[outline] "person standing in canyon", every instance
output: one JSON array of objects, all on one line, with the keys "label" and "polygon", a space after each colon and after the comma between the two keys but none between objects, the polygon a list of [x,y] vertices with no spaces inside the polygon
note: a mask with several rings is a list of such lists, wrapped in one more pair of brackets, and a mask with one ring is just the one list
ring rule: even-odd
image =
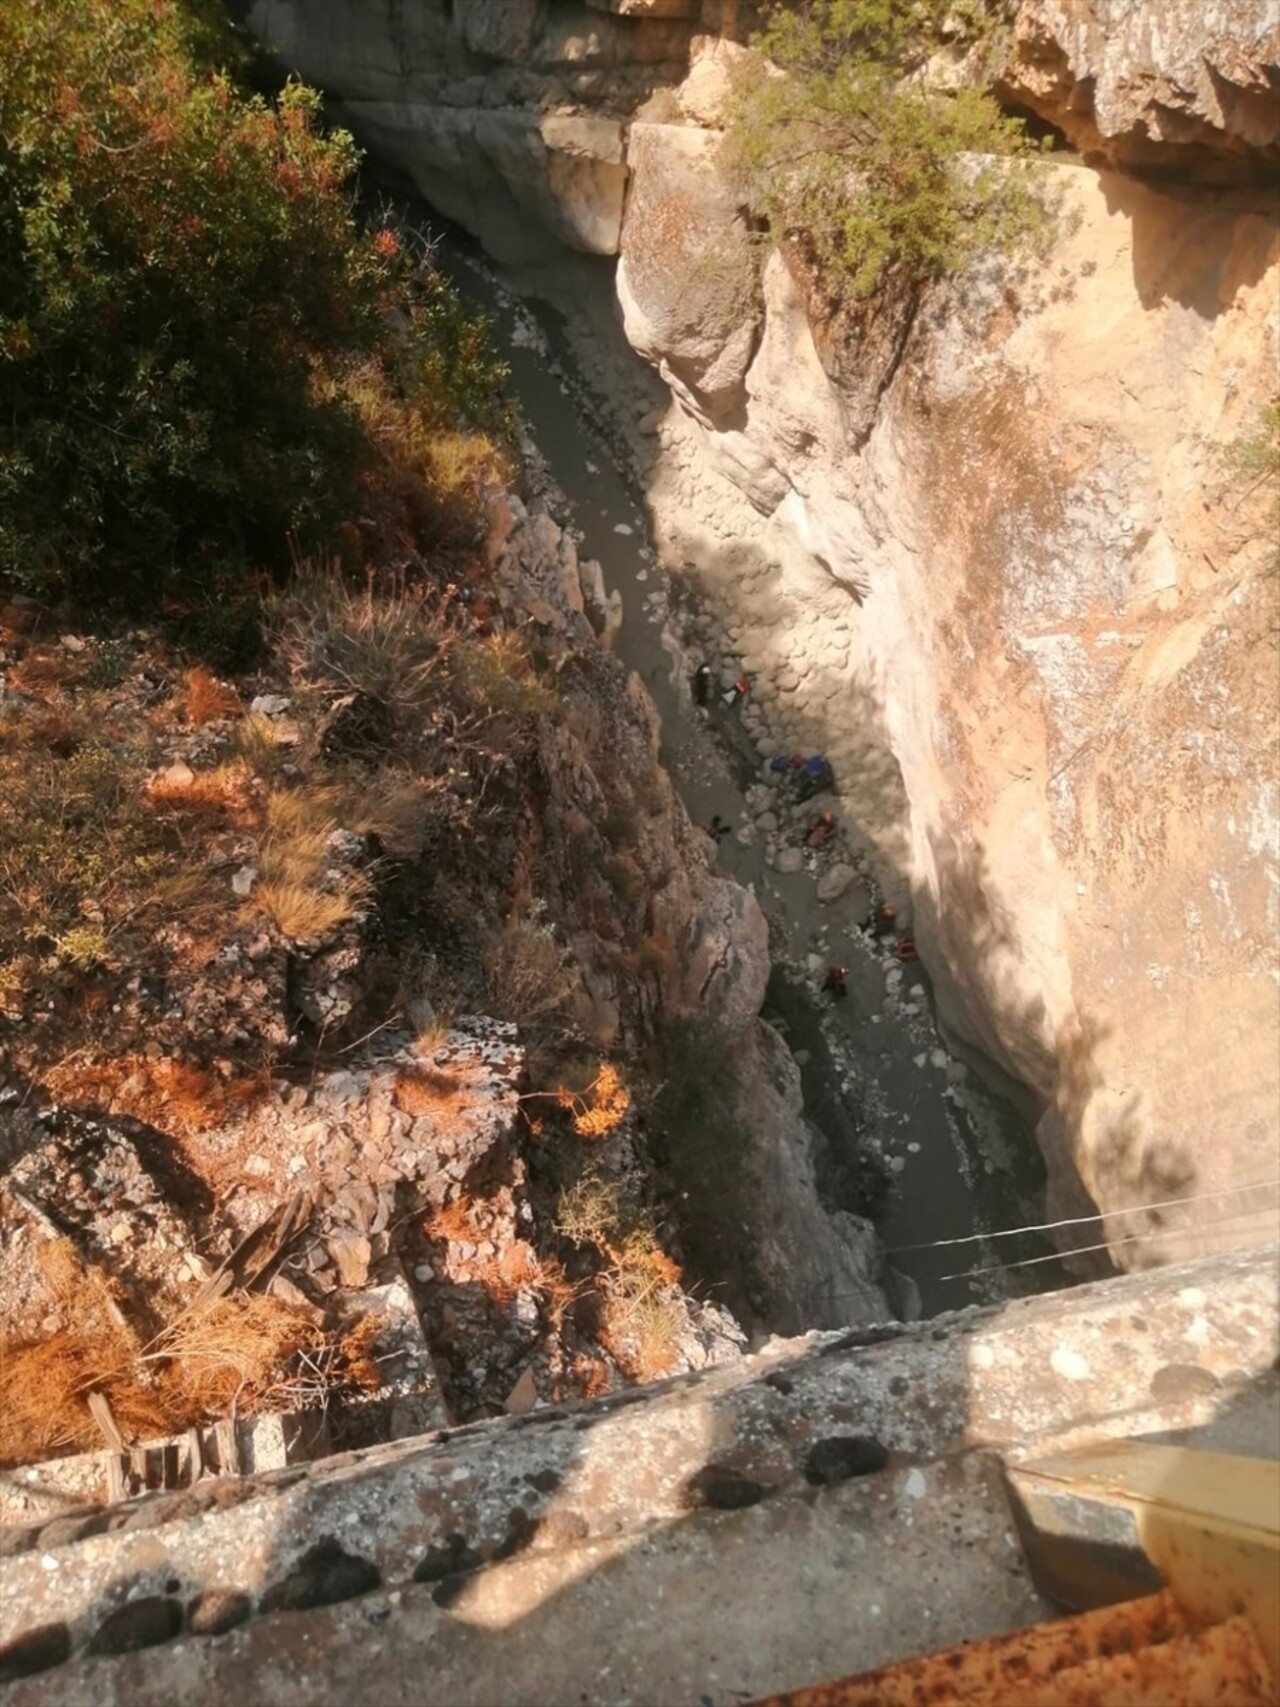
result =
[{"label": "person standing in canyon", "polygon": [[836,824],[833,812],[825,811],[816,816],[809,824],[805,838],[807,846],[818,847],[823,845],[835,834]]},{"label": "person standing in canyon", "polygon": [[705,661],[699,664],[693,675],[692,682],[692,692],[695,705],[702,708],[707,706],[712,673],[710,666]]},{"label": "person standing in canyon", "polygon": [[873,908],[859,926],[862,933],[873,940],[878,940],[893,936],[897,928],[897,916],[896,909],[888,903],[881,903]]},{"label": "person standing in canyon", "polygon": [[795,796],[798,802],[805,802],[820,792],[834,790],[834,774],[829,761],[821,755],[814,755],[801,762],[795,786]]}]

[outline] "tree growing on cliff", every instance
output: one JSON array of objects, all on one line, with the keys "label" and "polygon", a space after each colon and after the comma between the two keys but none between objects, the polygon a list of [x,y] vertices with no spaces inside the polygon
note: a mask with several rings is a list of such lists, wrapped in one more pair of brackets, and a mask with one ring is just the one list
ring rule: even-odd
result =
[{"label": "tree growing on cliff", "polygon": [[219,9],[204,0],[10,0],[0,11],[0,571],[39,593],[87,590],[128,596],[216,584],[222,577],[286,562],[290,537],[305,544],[352,510],[382,452],[369,425],[389,400],[427,409],[462,368],[482,400],[495,376],[435,281],[415,296],[415,260],[396,233],[364,231],[353,217],[352,182],[359,154],[345,132],[321,130],[319,96],[293,83],[274,102],[240,93],[227,69],[236,56]]},{"label": "tree growing on cliff", "polygon": [[889,285],[911,291],[931,279],[959,272],[982,254],[1016,249],[1043,234],[1048,218],[1026,175],[1031,149],[1019,121],[1004,116],[990,96],[972,85],[941,93],[923,75],[929,55],[956,35],[978,45],[990,29],[985,6],[930,0],[811,0],[797,8],[774,1],[753,44],[757,54],[741,76],[729,141],[751,202],[776,239],[799,248],[835,294],[864,300]]}]

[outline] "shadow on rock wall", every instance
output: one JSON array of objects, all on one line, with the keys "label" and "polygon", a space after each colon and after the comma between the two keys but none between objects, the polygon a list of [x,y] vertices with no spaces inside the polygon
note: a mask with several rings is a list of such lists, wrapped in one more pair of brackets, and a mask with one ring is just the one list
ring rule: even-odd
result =
[{"label": "shadow on rock wall", "polygon": [[1241,215],[1256,211],[1270,225],[1280,210],[1280,202],[1274,193],[1244,191],[1206,198],[1204,194],[1169,186],[1152,189],[1129,177],[1103,171],[1098,178],[1109,211],[1128,220],[1134,285],[1143,308],[1154,309],[1171,300],[1207,320],[1230,308],[1237,291],[1257,285],[1274,259],[1271,235],[1261,219],[1252,242],[1232,244],[1227,241]]}]

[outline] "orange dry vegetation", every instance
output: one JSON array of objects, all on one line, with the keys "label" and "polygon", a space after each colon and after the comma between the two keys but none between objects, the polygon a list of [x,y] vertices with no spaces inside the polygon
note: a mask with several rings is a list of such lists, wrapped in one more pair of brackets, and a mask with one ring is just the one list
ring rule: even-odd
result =
[{"label": "orange dry vegetation", "polygon": [[582,1094],[563,1087],[556,1091],[557,1104],[573,1114],[573,1130],[580,1137],[598,1139],[606,1136],[618,1128],[630,1107],[631,1097],[616,1066],[608,1062],[602,1064],[597,1076]]},{"label": "orange dry vegetation", "polygon": [[347,1380],[351,1385],[369,1391],[377,1391],[382,1382],[376,1355],[377,1343],[385,1325],[384,1317],[377,1314],[363,1316],[339,1341],[339,1350],[345,1365]]},{"label": "orange dry vegetation", "polygon": [[578,1354],[569,1366],[569,1375],[583,1398],[590,1399],[609,1393],[612,1387],[607,1364],[602,1360]]},{"label": "orange dry vegetation", "polygon": [[271,1093],[271,1072],[265,1064],[254,1074],[224,1079],[205,1067],[176,1058],[156,1060],[134,1054],[96,1063],[74,1061],[56,1066],[44,1074],[41,1082],[58,1100],[73,1108],[92,1109],[142,1120],[161,1129],[183,1134],[203,1131],[220,1124],[235,1113],[255,1105]]},{"label": "orange dry vegetation", "polygon": [[195,774],[188,778],[173,778],[163,773],[149,780],[145,797],[159,817],[169,820],[225,818],[240,827],[257,828],[262,816],[261,808],[253,793],[251,772],[244,763],[233,763]]},{"label": "orange dry vegetation", "polygon": [[435,1114],[447,1111],[458,1111],[465,1106],[462,1081],[457,1075],[425,1065],[419,1065],[398,1074],[393,1092],[393,1099],[397,1108],[412,1116]]},{"label": "orange dry vegetation", "polygon": [[31,651],[8,671],[8,683],[17,692],[29,698],[47,704],[59,697],[59,689],[79,679],[84,673],[84,666],[76,656],[59,647],[49,647]]},{"label": "orange dry vegetation", "polygon": [[423,1228],[428,1238],[442,1243],[457,1242],[475,1242],[480,1235],[475,1216],[477,1206],[467,1199],[459,1198],[431,1212],[424,1222]]},{"label": "orange dry vegetation", "polygon": [[181,703],[182,714],[187,722],[194,726],[229,717],[237,717],[243,714],[244,707],[238,693],[231,686],[218,680],[206,667],[201,665],[187,671],[185,675]]},{"label": "orange dry vegetation", "polygon": [[[478,1257],[454,1263],[454,1277],[481,1284],[497,1300],[506,1302],[522,1289],[539,1292],[556,1326],[579,1293],[579,1286],[568,1278],[561,1263],[553,1257],[541,1257],[524,1239],[513,1239],[494,1257]],[[433,1242],[476,1244],[488,1239],[489,1231],[477,1217],[484,1205],[461,1198],[432,1212],[423,1225],[424,1232]]]},{"label": "orange dry vegetation", "polygon": [[228,1412],[234,1403],[243,1415],[269,1408],[272,1397],[288,1402],[299,1353],[323,1354],[326,1341],[311,1314],[269,1296],[225,1295],[190,1310],[146,1345],[124,1317],[106,1276],[96,1267],[82,1265],[70,1241],[58,1240],[42,1248],[39,1261],[46,1279],[74,1325],[40,1344],[22,1345],[0,1340],[0,1366],[4,1368],[5,1404],[0,1410],[0,1468],[31,1462],[62,1450],[102,1448],[106,1443],[89,1410],[89,1394],[102,1394],[125,1440],[134,1441],[172,1434]]}]

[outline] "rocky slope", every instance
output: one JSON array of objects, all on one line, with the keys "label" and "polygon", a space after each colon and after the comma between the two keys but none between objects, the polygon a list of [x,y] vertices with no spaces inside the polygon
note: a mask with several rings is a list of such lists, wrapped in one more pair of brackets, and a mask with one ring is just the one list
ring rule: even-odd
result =
[{"label": "rocky slope", "polygon": [[[365,139],[508,262],[544,264],[558,242],[619,258],[618,296],[629,339],[668,382],[676,401],[650,457],[650,501],[666,558],[701,569],[731,620],[763,712],[782,741],[821,743],[837,763],[848,814],[905,900],[950,1034],[1029,1090],[1060,1213],[1102,1207],[1118,1262],[1161,1261],[1275,1229],[1249,1188],[1274,1176],[1280,1042],[1272,957],[1277,922],[1274,605],[1265,494],[1231,477],[1221,448],[1254,428],[1275,381],[1280,240],[1275,204],[1253,188],[1275,167],[1280,20],[1262,0],[1203,9],[1028,0],[1019,9],[999,87],[1084,151],[1044,170],[1064,213],[1054,253],[1033,271],[995,267],[929,297],[914,316],[891,303],[857,328],[829,320],[818,291],[775,251],[761,269],[715,166],[717,113],[733,43],[695,34],[694,6],[623,7],[623,17],[539,4],[503,9],[500,40],[485,6],[417,9],[414,40],[393,25],[399,9],[256,0],[250,23],[292,66],[333,90]],[[1194,1197],[1190,1207],[1125,1214],[1126,1206]],[[1227,195],[1193,187],[1206,178],[1239,186]]]},{"label": "rocky slope", "polygon": [[[767,928],[753,893],[715,873],[708,838],[691,824],[659,762],[656,710],[609,648],[618,606],[541,498],[495,490],[455,616],[432,629],[432,601],[356,599],[313,584],[306,618],[275,613],[274,650],[237,686],[181,664],[156,632],[81,633],[28,598],[0,606],[0,747],[16,823],[47,839],[45,862],[98,874],[108,825],[112,860],[143,884],[146,936],[86,946],[32,904],[20,955],[7,939],[0,1016],[0,1341],[22,1393],[0,1432],[0,1461],[15,1464],[102,1442],[83,1389],[105,1385],[125,1441],[179,1431],[246,1393],[247,1413],[325,1407],[347,1443],[580,1394],[737,1357],[747,1337],[721,1305],[727,1299],[763,1330],[887,1320],[871,1226],[820,1204],[794,1065],[759,1015],[768,974]],[[144,1348],[182,1372],[222,1312],[242,1337],[264,1320],[281,1347],[225,1392],[154,1389]],[[688,1212],[676,1187],[683,1150],[714,1145],[694,1084],[711,1064],[734,1123],[733,1180]],[[459,697],[396,718],[376,683],[447,671]],[[347,647],[343,680],[315,674],[313,639],[324,628]],[[658,1046],[673,1026],[700,1040],[681,1086]],[[722,1267],[697,1267],[696,1236],[711,1222],[727,1227]],[[402,1327],[415,1341],[398,1388],[389,1379]],[[662,1074],[679,1091],[660,1112],[645,1080]],[[36,785],[48,774],[65,790],[49,806]],[[658,1137],[674,1160],[665,1177],[653,1163]],[[394,649],[418,621],[417,652]]]}]

